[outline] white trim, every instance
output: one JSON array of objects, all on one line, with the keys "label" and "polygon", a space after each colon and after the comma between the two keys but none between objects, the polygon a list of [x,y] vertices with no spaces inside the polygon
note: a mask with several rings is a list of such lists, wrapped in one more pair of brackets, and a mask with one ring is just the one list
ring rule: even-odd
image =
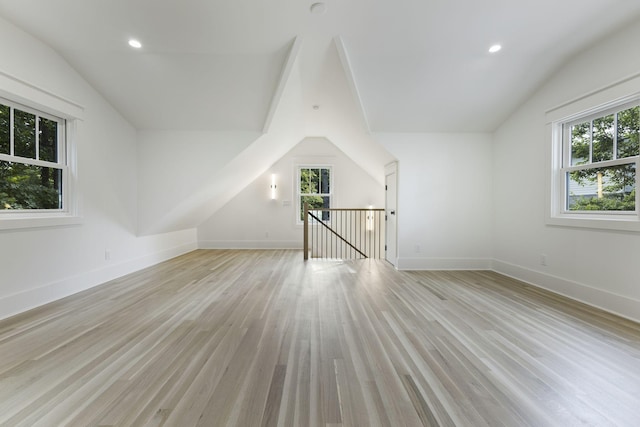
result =
[{"label": "white trim", "polygon": [[[64,169],[67,165],[60,163],[56,163],[48,161],[44,161],[30,158],[18,157],[0,153],[0,161],[4,161],[14,163],[18,163],[22,164],[56,169]],[[36,143],[38,143],[38,139],[36,139]]]},{"label": "white trim", "polygon": [[398,257],[396,269],[401,270],[484,270],[491,270],[492,260],[489,258],[438,258],[434,257],[430,258],[416,258]]},{"label": "white trim", "polygon": [[0,298],[0,319],[6,318],[91,288],[126,275],[190,252],[197,249],[197,244],[193,242],[184,244],[131,260],[86,272],[70,277],[33,289]]},{"label": "white trim", "polygon": [[48,213],[37,216],[39,214],[34,213],[24,217],[14,216],[10,217],[0,218],[0,230],[11,230],[27,228],[53,227],[64,226],[79,225],[83,223],[83,217],[76,215],[69,215],[65,213]]},{"label": "white trim", "polygon": [[302,45],[302,40],[300,37],[296,37],[285,61],[281,74],[278,85],[272,99],[263,127],[263,134],[268,133],[270,129],[277,109],[280,104],[284,92],[290,79]]},{"label": "white trim", "polygon": [[64,119],[83,120],[84,114],[84,107],[78,103],[57,95],[47,90],[0,70],[0,96],[8,98],[16,102],[23,103],[31,107]]},{"label": "white trim", "polygon": [[640,301],[632,298],[588,286],[584,284],[495,259],[473,258],[399,258],[397,269],[407,271],[432,270],[490,270],[538,288],[544,289],[554,293],[605,311],[640,323]]},{"label": "white trim", "polygon": [[[635,96],[637,97],[640,92],[640,72],[639,72],[608,85],[582,95],[545,111],[546,123],[569,120],[580,114],[587,113],[594,108],[605,107],[622,102],[626,100],[630,101]],[[636,94],[630,96],[629,94]]]},{"label": "white trim", "polygon": [[398,172],[398,162],[399,161],[395,160],[389,163],[384,166],[385,175],[387,175]]},{"label": "white trim", "polygon": [[613,217],[609,217],[590,215],[583,218],[578,218],[576,214],[559,214],[555,216],[549,216],[546,221],[549,226],[571,227],[618,231],[640,232],[640,223],[637,219],[631,220],[623,218]]},{"label": "white trim", "polygon": [[257,240],[253,241],[249,240],[204,240],[198,242],[198,248],[201,249],[291,249],[302,250],[302,239],[291,241],[283,240]]},{"label": "white trim", "polygon": [[492,270],[498,273],[526,283],[535,287],[541,288],[600,309],[619,316],[632,320],[636,322],[640,322],[640,301],[624,296],[598,289],[570,280],[526,268],[502,261],[497,260],[493,260],[493,266]]},{"label": "white trim", "polygon": [[[398,270],[399,239],[399,218],[400,216],[398,202],[399,204],[399,188],[398,161],[396,160],[389,163],[384,166],[385,182],[384,181],[385,189],[385,255],[385,259]],[[390,259],[387,255],[389,241],[388,240],[389,230],[387,218],[389,208],[387,204],[388,199],[387,187],[387,176],[395,174],[396,193],[395,196],[395,228],[394,232],[395,238],[395,242],[393,242],[395,246],[395,259]]]},{"label": "white trim", "polygon": [[349,86],[359,111],[365,131],[370,134],[371,132],[369,122],[367,116],[365,107],[359,90],[357,84],[349,56],[342,37],[336,36],[334,40],[338,53],[339,58]]}]

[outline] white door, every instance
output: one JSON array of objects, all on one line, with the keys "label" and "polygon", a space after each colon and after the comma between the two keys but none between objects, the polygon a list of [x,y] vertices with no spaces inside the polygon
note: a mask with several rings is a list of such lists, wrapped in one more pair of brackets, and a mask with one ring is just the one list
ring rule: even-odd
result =
[{"label": "white door", "polygon": [[385,205],[386,231],[385,246],[386,250],[385,257],[388,262],[397,267],[397,163],[388,166],[385,171],[385,184],[386,196]]}]

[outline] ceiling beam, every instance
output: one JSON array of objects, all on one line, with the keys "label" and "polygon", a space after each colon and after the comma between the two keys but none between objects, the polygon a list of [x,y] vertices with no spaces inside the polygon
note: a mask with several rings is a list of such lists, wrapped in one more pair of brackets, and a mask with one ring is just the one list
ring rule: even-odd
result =
[{"label": "ceiling beam", "polygon": [[274,117],[279,106],[285,89],[289,81],[296,62],[299,56],[302,44],[302,39],[298,36],[294,40],[284,64],[276,91],[274,92],[263,128],[263,134],[267,134],[271,127]]},{"label": "ceiling beam", "polygon": [[366,111],[357,85],[347,50],[341,37],[337,36],[334,40],[345,75],[358,109],[365,129],[367,133],[371,133]]}]

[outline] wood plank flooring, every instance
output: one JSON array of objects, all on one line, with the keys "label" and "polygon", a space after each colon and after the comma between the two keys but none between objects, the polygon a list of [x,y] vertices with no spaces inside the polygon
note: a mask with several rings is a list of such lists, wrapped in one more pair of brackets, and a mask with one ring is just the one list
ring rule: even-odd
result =
[{"label": "wood plank flooring", "polygon": [[5,426],[559,426],[640,426],[640,325],[489,272],[397,272],[383,261],[303,261],[300,251],[242,251],[200,250],[0,322],[0,425]]}]

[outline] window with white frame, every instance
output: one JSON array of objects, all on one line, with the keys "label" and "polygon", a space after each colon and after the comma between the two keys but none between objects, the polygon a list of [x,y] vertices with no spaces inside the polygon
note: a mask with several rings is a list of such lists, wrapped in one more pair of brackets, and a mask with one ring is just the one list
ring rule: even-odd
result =
[{"label": "window with white frame", "polygon": [[0,211],[5,213],[36,212],[62,212],[66,207],[65,189],[68,176],[67,170],[65,135],[65,120],[32,108],[0,98]]},{"label": "window with white frame", "polygon": [[0,70],[0,230],[80,224],[82,221],[77,181],[76,140],[77,126],[84,118],[84,107],[78,103]]},{"label": "window with white frame", "polygon": [[639,213],[637,172],[640,153],[640,102],[637,96],[620,102],[590,109],[584,113],[577,114],[553,124],[556,165],[554,173],[553,203],[552,216],[568,219],[608,221],[639,221]]},{"label": "window with white frame", "polygon": [[[330,166],[298,166],[298,173],[297,185],[298,193],[298,213],[299,211],[298,222],[304,221],[303,215],[304,203],[308,203],[310,210],[331,207],[332,188],[333,184],[332,179],[332,170]],[[330,212],[325,211],[320,213],[322,221],[330,221]]]}]

